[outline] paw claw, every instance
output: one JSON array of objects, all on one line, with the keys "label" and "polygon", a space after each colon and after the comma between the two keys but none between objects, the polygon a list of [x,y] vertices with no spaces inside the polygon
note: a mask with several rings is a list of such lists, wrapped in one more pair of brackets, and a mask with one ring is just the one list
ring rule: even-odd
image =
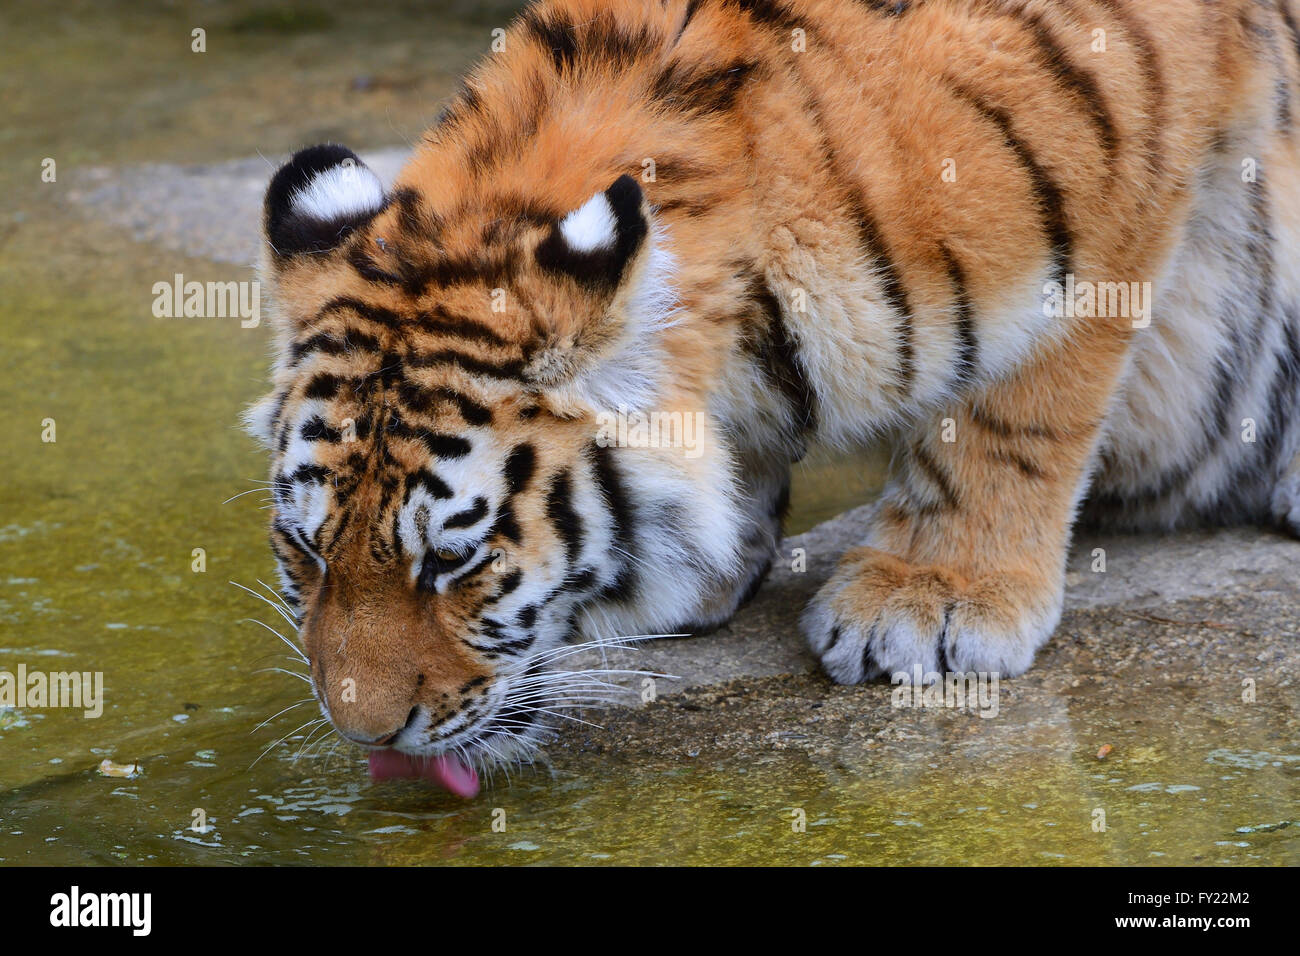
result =
[{"label": "paw claw", "polygon": [[944,569],[911,567],[889,555],[865,549],[848,556],[838,572],[823,586],[805,611],[801,622],[809,643],[829,675],[839,683],[855,683],[904,672],[911,676],[918,666],[923,673],[982,672],[1013,676],[1029,668],[1038,647],[1049,637],[1060,617],[1060,590],[1035,579],[1008,574],[971,583]]}]

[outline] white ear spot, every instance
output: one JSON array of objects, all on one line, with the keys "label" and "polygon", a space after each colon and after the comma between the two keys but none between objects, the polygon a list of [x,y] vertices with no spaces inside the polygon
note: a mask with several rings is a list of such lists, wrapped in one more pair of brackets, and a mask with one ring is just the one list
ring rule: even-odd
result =
[{"label": "white ear spot", "polygon": [[361,164],[349,161],[330,168],[315,175],[309,183],[294,193],[290,207],[300,216],[322,222],[355,217],[379,211],[384,201],[384,191],[381,181],[370,169]]},{"label": "white ear spot", "polygon": [[617,224],[614,212],[604,192],[599,192],[578,209],[568,214],[559,225],[561,235],[569,247],[576,252],[591,252],[613,246],[617,237]]}]

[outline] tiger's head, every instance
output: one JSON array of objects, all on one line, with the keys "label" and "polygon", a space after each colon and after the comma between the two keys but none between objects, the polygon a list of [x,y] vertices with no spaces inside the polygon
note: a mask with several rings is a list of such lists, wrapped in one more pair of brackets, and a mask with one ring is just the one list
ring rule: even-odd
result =
[{"label": "tiger's head", "polygon": [[[273,304],[276,345],[272,393],[248,412],[249,427],[271,453],[271,537],[285,597],[296,609],[315,696],[341,736],[372,749],[481,765],[528,756],[545,730],[548,713],[588,688],[551,666],[565,641],[690,630],[726,619],[753,577],[737,558],[744,529],[732,451],[702,402],[690,341],[674,329],[674,262],[636,179],[614,173],[595,185],[570,175],[550,190],[554,206],[505,188],[478,196],[440,184],[416,158],[390,192],[352,152],[331,144],[302,150],[276,173],[265,196],[263,276]],[[629,441],[611,423],[655,409],[696,446]]]}]

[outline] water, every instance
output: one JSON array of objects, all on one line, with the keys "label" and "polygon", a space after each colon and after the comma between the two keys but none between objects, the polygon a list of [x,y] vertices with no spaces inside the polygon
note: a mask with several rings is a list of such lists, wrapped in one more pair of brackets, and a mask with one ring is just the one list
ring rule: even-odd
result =
[{"label": "water", "polygon": [[[230,584],[272,580],[259,493],[222,503],[263,476],[264,461],[237,426],[238,413],[262,390],[267,350],[266,328],[241,329],[237,320],[156,319],[151,286],[176,274],[247,279],[248,273],[144,245],[70,207],[59,194],[79,166],[144,162],[209,163],[326,139],[395,146],[415,138],[503,15],[490,4],[443,4],[441,15],[392,5],[301,5],[289,13],[248,3],[205,5],[198,21],[164,4],[7,3],[0,23],[2,191],[13,200],[0,219],[0,333],[5,359],[0,385],[0,670],[101,671],[107,704],[98,720],[60,709],[0,711],[0,863],[714,863],[1000,862],[1023,852],[1046,862],[1281,860],[1294,827],[1275,796],[1294,776],[1287,747],[1265,739],[1213,763],[1212,721],[1195,728],[1155,714],[1150,766],[1103,772],[1074,753],[1021,761],[992,774],[985,759],[961,768],[961,739],[934,751],[884,761],[850,744],[829,759],[794,750],[672,758],[560,747],[551,767],[493,783],[472,803],[403,783],[369,784],[360,756],[297,727],[317,715],[304,703],[257,730],[257,724],[306,696],[300,683],[268,669],[283,664],[283,647],[247,616],[273,620],[266,608]],[[870,496],[882,480],[878,455],[841,458],[799,468],[792,529],[800,530]],[[1102,844],[1079,821],[1099,793],[1129,822],[1134,837]],[[1169,787],[1217,788],[1252,832],[1242,834],[1197,811],[1204,793]],[[103,777],[96,768],[106,759],[143,768],[135,778]],[[193,28],[206,28],[207,53],[189,51]],[[39,181],[45,157],[58,162],[58,183]],[[1105,722],[1101,705],[1076,715],[1081,724]],[[805,809],[807,832],[792,831],[791,808]],[[52,418],[56,441],[40,440]]]}]

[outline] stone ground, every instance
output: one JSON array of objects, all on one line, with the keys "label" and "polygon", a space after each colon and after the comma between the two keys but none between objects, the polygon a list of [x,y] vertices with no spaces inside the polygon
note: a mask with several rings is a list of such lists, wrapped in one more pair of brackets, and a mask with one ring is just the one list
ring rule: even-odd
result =
[{"label": "stone ground", "polygon": [[[859,750],[870,751],[877,762],[941,760],[960,750],[963,762],[977,759],[989,766],[1031,757],[1039,749],[1078,750],[1081,736],[1118,742],[1150,716],[1179,712],[1200,742],[1214,725],[1243,731],[1242,720],[1260,721],[1247,736],[1289,754],[1300,739],[1300,642],[1295,641],[1300,600],[1300,541],[1257,529],[1230,529],[1159,536],[1094,535],[1077,541],[1069,562],[1067,608],[1062,623],[1027,675],[1000,683],[998,720],[971,721],[962,715],[894,708],[889,685],[837,687],[822,675],[796,627],[800,610],[833,569],[837,555],[859,541],[871,509],[865,506],[785,541],[783,554],[806,548],[807,571],[794,573],[789,562],[777,566],[756,598],[730,624],[712,635],[647,643],[617,658],[622,666],[675,675],[681,680],[659,682],[661,697],[653,708],[633,708],[601,716],[602,731],[568,734],[577,749],[611,749],[670,764],[674,758],[744,753],[791,748],[846,762]],[[1244,678],[1255,680],[1272,705],[1253,714],[1239,706]],[[1093,549],[1106,549],[1107,572],[1092,573]]]},{"label": "stone ground", "polygon": [[[1206,685],[1224,684],[1215,699],[1238,700],[1242,675],[1258,677],[1284,706],[1269,707],[1265,737],[1297,740],[1296,686],[1300,645],[1295,639],[1300,598],[1300,542],[1260,529],[1227,529],[1158,536],[1099,536],[1077,541],[1069,563],[1067,609],[1064,621],[1027,676],[1001,685],[1005,716],[977,737],[988,753],[1022,752],[1048,740],[1059,746],[1060,712],[1080,698],[1113,693],[1118,680],[1123,700],[1141,701],[1146,692],[1183,693],[1202,702]],[[783,557],[757,598],[720,632],[702,637],[652,642],[612,656],[619,665],[674,675],[679,679],[658,681],[659,707],[619,709],[601,718],[606,731],[566,733],[561,746],[589,753],[611,747],[663,761],[678,753],[712,749],[734,754],[771,747],[842,751],[848,741],[913,757],[936,739],[919,724],[915,711],[892,709],[888,689],[839,688],[821,676],[797,629],[798,612],[829,574],[839,553],[859,540],[871,509],[856,509],[783,543]],[[119,225],[141,241],[226,263],[249,264],[257,259],[259,202],[275,161],[259,158],[199,167],[145,166],[122,170],[93,169],[80,172],[70,196],[87,214]],[[403,150],[386,150],[362,157],[389,182],[405,157]],[[788,560],[794,548],[806,549],[807,569],[795,574]],[[1092,573],[1092,551],[1099,547],[1106,551],[1107,572]]]}]

